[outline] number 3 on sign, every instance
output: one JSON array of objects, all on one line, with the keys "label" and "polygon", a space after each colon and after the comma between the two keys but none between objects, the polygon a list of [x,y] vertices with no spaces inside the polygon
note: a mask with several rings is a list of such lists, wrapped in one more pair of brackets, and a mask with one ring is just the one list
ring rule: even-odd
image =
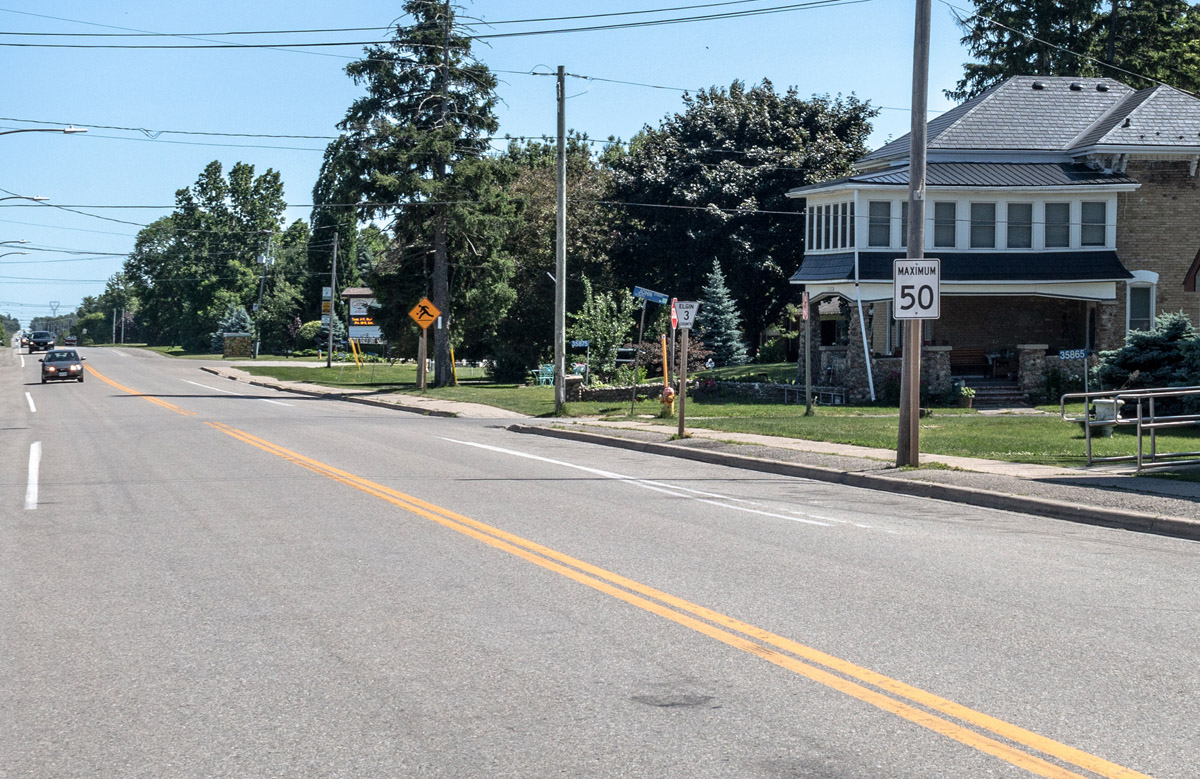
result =
[{"label": "number 3 on sign", "polygon": [[893,315],[895,319],[938,319],[940,315],[940,259],[896,259],[894,263]]}]

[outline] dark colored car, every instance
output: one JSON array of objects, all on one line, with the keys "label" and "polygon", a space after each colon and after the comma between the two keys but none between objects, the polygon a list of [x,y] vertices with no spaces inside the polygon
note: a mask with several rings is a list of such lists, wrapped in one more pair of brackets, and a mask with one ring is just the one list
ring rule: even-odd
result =
[{"label": "dark colored car", "polygon": [[55,344],[55,337],[53,333],[46,331],[35,331],[30,334],[28,347],[30,355],[36,351],[46,351],[54,348]]},{"label": "dark colored car", "polygon": [[22,332],[20,335],[20,346],[24,348],[29,346],[30,341],[27,333]]},{"label": "dark colored car", "polygon": [[80,382],[84,381],[83,359],[74,349],[52,349],[40,360],[42,364],[41,377],[42,384],[54,380],[74,380]]}]

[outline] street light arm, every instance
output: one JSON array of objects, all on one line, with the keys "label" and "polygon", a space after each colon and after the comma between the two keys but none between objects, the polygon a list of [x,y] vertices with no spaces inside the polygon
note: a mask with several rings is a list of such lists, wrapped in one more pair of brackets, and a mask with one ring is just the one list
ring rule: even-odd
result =
[{"label": "street light arm", "polygon": [[0,255],[2,257],[12,255],[26,255],[30,252],[20,251],[15,252],[7,252]]},{"label": "street light arm", "polygon": [[38,202],[47,201],[49,198],[45,196],[22,196],[16,195],[14,196],[9,196],[0,198],[0,201],[15,199],[23,199]]},{"label": "street light arm", "polygon": [[65,128],[29,128],[0,131],[0,135],[4,135],[20,133],[35,132],[50,132],[67,134],[82,133],[87,132],[87,128],[78,128],[73,126],[69,126]]}]

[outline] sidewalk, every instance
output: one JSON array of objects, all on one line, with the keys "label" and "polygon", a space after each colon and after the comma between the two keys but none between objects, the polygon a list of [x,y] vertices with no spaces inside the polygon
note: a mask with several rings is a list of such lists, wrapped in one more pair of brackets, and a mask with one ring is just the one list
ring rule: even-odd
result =
[{"label": "sidewalk", "polygon": [[671,441],[675,427],[634,420],[613,422],[594,419],[535,419],[491,406],[369,390],[346,390],[253,376],[232,366],[202,366],[203,371],[254,385],[316,397],[326,397],[428,415],[511,420],[510,431],[565,438],[777,474],[793,476],[1085,523],[1167,535],[1200,541],[1200,483],[1135,475],[1128,467],[1071,468],[928,454],[921,454],[922,466],[937,464],[936,468],[896,469],[894,450],[767,436],[697,429],[690,430],[688,439]]}]

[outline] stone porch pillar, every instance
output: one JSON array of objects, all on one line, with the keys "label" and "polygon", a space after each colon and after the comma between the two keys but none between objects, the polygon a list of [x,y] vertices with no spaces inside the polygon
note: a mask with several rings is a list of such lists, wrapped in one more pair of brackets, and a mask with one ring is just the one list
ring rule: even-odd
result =
[{"label": "stone porch pillar", "polygon": [[950,353],[953,347],[947,346],[926,346],[922,349],[921,380],[928,394],[934,397],[949,393],[952,386],[950,367]]},{"label": "stone porch pillar", "polygon": [[1040,394],[1044,385],[1046,364],[1045,353],[1048,348],[1048,344],[1018,344],[1016,348],[1018,353],[1018,383],[1022,392],[1033,397]]}]

